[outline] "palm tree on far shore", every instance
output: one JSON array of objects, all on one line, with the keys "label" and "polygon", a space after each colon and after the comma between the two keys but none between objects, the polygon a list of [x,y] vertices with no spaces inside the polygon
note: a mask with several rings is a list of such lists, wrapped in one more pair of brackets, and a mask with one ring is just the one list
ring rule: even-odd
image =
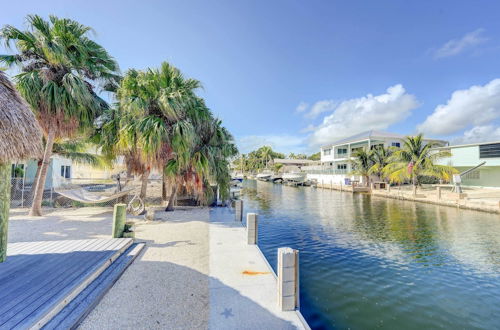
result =
[{"label": "palm tree on far shore", "polygon": [[31,106],[46,136],[46,144],[39,176],[36,187],[30,215],[42,216],[41,205],[46,178],[55,139],[72,137],[76,134],[92,127],[94,121],[108,105],[95,92],[95,86],[113,84],[117,77],[118,65],[105,49],[88,37],[91,28],[70,19],[61,19],[51,15],[48,22],[36,14],[27,16],[28,30],[22,31],[10,25],[4,26],[0,31],[0,37],[9,47],[13,44],[18,53],[14,55],[0,55],[0,62],[12,66],[16,66],[22,70],[15,78],[17,88]]},{"label": "palm tree on far shore", "polygon": [[362,176],[365,180],[366,185],[369,185],[370,177],[370,170],[374,164],[372,152],[371,151],[367,151],[363,149],[358,149],[353,155],[354,159],[351,160],[352,168],[352,173],[356,175]]},{"label": "palm tree on far shore", "polygon": [[429,176],[449,181],[454,173],[459,173],[456,169],[447,165],[442,165],[434,164],[437,160],[451,156],[449,151],[437,149],[432,149],[438,146],[435,142],[430,141],[426,143],[423,138],[422,134],[406,137],[403,143],[402,148],[395,151],[389,158],[389,163],[383,170],[384,174],[388,177],[391,182],[401,182],[408,181],[412,182],[414,189],[420,184],[419,179],[423,176]]},{"label": "palm tree on far shore", "polygon": [[373,174],[378,176],[380,180],[385,180],[386,178],[384,174],[384,169],[389,163],[390,157],[393,153],[395,151],[394,147],[390,147],[376,146],[371,152],[372,159],[373,163],[369,170],[369,174]]},{"label": "palm tree on far shore", "polygon": [[270,161],[273,161],[273,151],[271,147],[269,146],[264,146],[260,148],[261,156],[262,160],[264,163],[265,168],[267,169]]}]

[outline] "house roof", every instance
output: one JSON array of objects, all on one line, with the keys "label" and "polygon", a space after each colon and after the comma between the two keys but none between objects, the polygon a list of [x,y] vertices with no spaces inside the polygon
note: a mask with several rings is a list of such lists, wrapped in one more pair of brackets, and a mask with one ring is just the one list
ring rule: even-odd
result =
[{"label": "house roof", "polygon": [[500,141],[489,141],[485,142],[479,142],[467,144],[459,144],[446,146],[435,148],[438,149],[448,149],[457,148],[468,147],[484,145],[493,144],[500,144]]},{"label": "house roof", "polygon": [[[401,134],[383,131],[375,130],[370,130],[339,140],[338,140],[330,144],[324,146],[321,148],[329,147],[337,145],[341,145],[371,139],[375,139],[379,138],[386,139],[390,138],[395,139],[403,139],[408,135],[403,135]],[[436,141],[446,143],[448,141],[432,139],[424,138],[424,140],[429,141]]]},{"label": "house roof", "polygon": [[276,158],[272,160],[276,165],[276,163],[280,163],[286,165],[294,164],[301,165],[311,164],[317,162],[312,160],[306,159],[280,159]]},{"label": "house roof", "polygon": [[323,147],[329,147],[335,145],[339,145],[357,141],[378,138],[391,138],[402,139],[406,136],[400,134],[382,131],[374,130],[370,130],[339,140],[338,140],[328,145],[327,145]]}]

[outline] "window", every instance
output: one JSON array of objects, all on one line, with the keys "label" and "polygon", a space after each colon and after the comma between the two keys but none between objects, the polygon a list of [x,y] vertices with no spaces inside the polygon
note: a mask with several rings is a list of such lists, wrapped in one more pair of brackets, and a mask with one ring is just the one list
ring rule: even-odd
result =
[{"label": "window", "polygon": [[331,155],[331,149],[324,149],[323,151],[323,155],[326,156]]},{"label": "window", "polygon": [[66,166],[62,165],[61,168],[61,176],[65,178],[71,178],[71,166]]},{"label": "window", "polygon": [[337,150],[337,154],[342,155],[347,154],[347,149],[345,148],[340,148],[338,149]]},{"label": "window", "polygon": [[24,176],[24,164],[12,164],[11,173],[11,177],[14,178],[20,178]]},{"label": "window", "polygon": [[401,145],[400,142],[392,142],[391,146],[395,147],[400,148]]},{"label": "window", "polygon": [[347,168],[347,164],[338,164],[337,167],[338,170],[346,170]]},{"label": "window", "polygon": [[479,145],[479,157],[482,158],[495,158],[500,157],[500,143],[495,143],[491,144]]}]

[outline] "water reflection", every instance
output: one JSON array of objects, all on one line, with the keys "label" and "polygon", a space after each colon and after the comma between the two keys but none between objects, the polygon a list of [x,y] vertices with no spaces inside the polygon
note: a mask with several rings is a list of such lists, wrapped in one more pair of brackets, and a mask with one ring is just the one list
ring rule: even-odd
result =
[{"label": "water reflection", "polygon": [[498,215],[374,197],[365,195],[310,188],[296,188],[247,180],[244,185],[245,210],[258,212],[261,216],[259,244],[273,266],[277,247],[287,245],[301,250],[302,298],[302,309],[309,321],[317,328],[398,328],[415,329],[440,327],[449,328],[494,328],[500,321],[495,313],[500,300],[499,274],[500,270],[500,219]]}]

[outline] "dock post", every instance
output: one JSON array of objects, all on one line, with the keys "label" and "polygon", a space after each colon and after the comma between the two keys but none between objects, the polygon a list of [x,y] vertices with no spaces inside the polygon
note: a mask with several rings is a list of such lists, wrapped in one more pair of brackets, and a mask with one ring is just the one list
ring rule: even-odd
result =
[{"label": "dock post", "polygon": [[277,267],[278,275],[278,306],[281,311],[292,311],[299,307],[299,251],[288,247],[278,248],[278,263]]},{"label": "dock post", "polygon": [[441,188],[439,185],[437,188],[437,199],[440,200],[441,200],[442,197],[441,192]]},{"label": "dock post", "polygon": [[114,206],[113,221],[113,227],[112,232],[113,238],[121,238],[123,235],[125,225],[126,217],[126,204],[115,204]]},{"label": "dock post", "polygon": [[247,230],[247,244],[249,245],[253,245],[257,244],[258,240],[258,215],[255,213],[247,213],[247,222],[246,226]]},{"label": "dock post", "polygon": [[333,179],[331,179],[330,184],[330,189],[333,190]]},{"label": "dock post", "polygon": [[235,221],[239,221],[242,222],[243,212],[243,201],[241,200],[235,200]]},{"label": "dock post", "polygon": [[387,183],[386,188],[387,192],[390,193],[391,187],[390,183]]},{"label": "dock post", "polygon": [[0,263],[5,261],[7,254],[8,228],[9,215],[11,192],[11,166],[10,162],[0,163]]}]

